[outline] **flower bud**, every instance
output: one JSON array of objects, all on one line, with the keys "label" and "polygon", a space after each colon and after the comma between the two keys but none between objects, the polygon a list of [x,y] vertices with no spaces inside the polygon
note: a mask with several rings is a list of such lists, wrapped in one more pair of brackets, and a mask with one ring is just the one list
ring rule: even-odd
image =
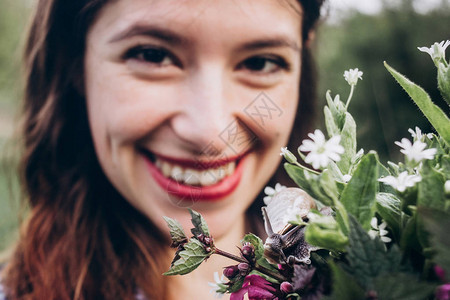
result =
[{"label": "flower bud", "polygon": [[239,263],[237,267],[238,267],[239,272],[241,276],[245,276],[249,273],[251,269],[249,264],[247,263]]},{"label": "flower bud", "polygon": [[241,252],[242,256],[250,262],[252,262],[254,259],[255,251],[254,246],[250,243],[245,243],[241,250]]},{"label": "flower bud", "polygon": [[223,273],[225,277],[226,277],[230,280],[234,279],[239,272],[238,266],[236,264],[235,266],[231,266],[224,268],[224,269]]},{"label": "flower bud", "polygon": [[280,290],[284,293],[288,294],[293,292],[293,287],[291,283],[284,281],[286,282],[282,282],[280,286]]},{"label": "flower bud", "polygon": [[285,157],[284,158],[290,163],[294,163],[293,164],[297,163],[297,159],[294,154],[287,149],[287,147],[282,147],[281,150],[280,155]]}]

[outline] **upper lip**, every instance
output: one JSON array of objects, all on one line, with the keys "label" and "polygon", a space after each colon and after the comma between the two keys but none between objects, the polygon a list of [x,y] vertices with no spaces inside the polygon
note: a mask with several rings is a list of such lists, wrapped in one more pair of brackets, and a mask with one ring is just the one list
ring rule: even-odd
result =
[{"label": "upper lip", "polygon": [[147,150],[143,149],[144,154],[151,156],[155,156],[161,159],[170,163],[178,165],[183,167],[203,170],[206,169],[217,168],[228,164],[231,162],[239,160],[249,153],[250,149],[245,152],[237,155],[220,157],[222,158],[216,160],[203,158],[201,159],[197,159],[191,160],[193,159],[179,158],[171,157]]}]

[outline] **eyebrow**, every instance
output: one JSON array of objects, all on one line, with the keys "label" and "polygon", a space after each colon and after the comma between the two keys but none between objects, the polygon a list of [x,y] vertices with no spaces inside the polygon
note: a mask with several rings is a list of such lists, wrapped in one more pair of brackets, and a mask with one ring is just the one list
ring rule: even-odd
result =
[{"label": "eyebrow", "polygon": [[[171,30],[154,25],[148,25],[136,24],[112,37],[109,41],[109,43],[113,43],[138,36],[144,36],[156,38],[174,46],[187,44],[191,41]],[[274,37],[257,39],[256,40],[247,42],[237,48],[237,51],[248,51],[266,48],[289,47],[296,51],[300,51],[301,49],[297,42],[284,36],[278,36]]]},{"label": "eyebrow", "polygon": [[185,38],[168,29],[153,25],[145,25],[137,24],[119,33],[109,40],[109,43],[113,43],[117,42],[134,37],[139,36],[144,36],[153,37],[164,41],[170,44],[175,45],[187,44],[188,40]]}]

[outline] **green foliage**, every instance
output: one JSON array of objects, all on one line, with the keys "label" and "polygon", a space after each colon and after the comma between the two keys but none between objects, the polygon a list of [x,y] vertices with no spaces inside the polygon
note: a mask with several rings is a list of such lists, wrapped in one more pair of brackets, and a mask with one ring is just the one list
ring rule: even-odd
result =
[{"label": "green foliage", "polygon": [[189,209],[189,211],[191,215],[191,219],[192,223],[195,227],[191,229],[192,234],[196,237],[201,234],[203,234],[206,236],[210,236],[209,230],[205,220],[204,219],[199,213],[191,209]]},{"label": "green foliage", "polygon": [[325,299],[330,300],[357,300],[364,299],[364,291],[362,287],[358,284],[354,277],[349,274],[333,262],[330,262],[330,266],[332,271],[333,284],[332,289],[332,293],[329,297],[325,297]]},{"label": "green foliage", "polygon": [[394,246],[389,250],[387,250],[383,242],[378,237],[373,240],[354,217],[350,215],[350,226],[349,245],[347,251],[347,259],[352,273],[367,290],[370,290],[374,288],[373,280],[379,276],[386,273],[397,272],[401,270],[401,262],[402,256],[398,248]]},{"label": "green foliage", "polygon": [[187,274],[191,272],[197,268],[200,264],[212,254],[212,252],[207,252],[204,248],[203,244],[195,238],[191,238],[189,242],[183,245],[183,249],[178,253],[179,259],[175,260],[168,271],[163,274],[166,275],[182,275]]},{"label": "green foliage", "polygon": [[434,261],[441,267],[446,271],[446,274],[450,274],[450,236],[448,233],[448,228],[450,228],[450,214],[444,212],[431,209],[423,208],[419,208],[419,212],[420,216],[424,219],[425,225],[427,229],[431,235],[431,243],[435,250],[434,257]]},{"label": "green foliage", "polygon": [[167,224],[169,228],[172,241],[173,244],[178,245],[188,240],[181,225],[178,221],[175,220],[165,216],[163,217]]},{"label": "green foliage", "polygon": [[319,76],[319,106],[320,110],[327,101],[324,96],[331,86],[334,93],[343,94],[349,87],[342,79],[343,70],[356,67],[364,71],[363,80],[358,83],[355,94],[358,100],[352,102],[349,110],[358,125],[357,135],[359,148],[376,150],[382,161],[398,161],[401,156],[397,147],[392,142],[401,139],[408,128],[420,127],[424,132],[433,132],[431,126],[414,106],[410,106],[410,99],[385,71],[381,61],[386,60],[397,69],[408,76],[411,80],[420,84],[444,111],[449,112],[448,106],[436,88],[436,71],[428,55],[417,50],[418,46],[428,46],[437,41],[449,38],[448,31],[450,27],[450,10],[448,4],[444,7],[444,2],[434,10],[426,14],[416,12],[413,9],[394,4],[405,1],[383,1],[383,7],[380,13],[375,15],[367,15],[356,12],[337,22],[326,24],[318,28],[316,48]]},{"label": "green foliage", "polygon": [[432,284],[418,280],[417,276],[406,273],[390,273],[377,277],[374,281],[374,286],[377,293],[378,299],[389,300],[420,300],[427,299],[434,294],[433,293],[436,286]]},{"label": "green foliage", "polygon": [[424,114],[439,134],[446,141],[447,145],[450,145],[450,120],[442,110],[436,105],[432,101],[429,95],[420,87],[416,84],[412,82],[404,76],[391,67],[387,63],[383,63],[388,70],[397,81],[405,90],[411,98]]},{"label": "green foliage", "polygon": [[353,175],[352,179],[348,183],[343,192],[340,200],[345,207],[348,213],[349,213],[356,217],[366,230],[370,228],[370,221],[373,215],[378,183],[377,181],[378,177],[378,165],[376,153],[369,153],[362,159]]}]

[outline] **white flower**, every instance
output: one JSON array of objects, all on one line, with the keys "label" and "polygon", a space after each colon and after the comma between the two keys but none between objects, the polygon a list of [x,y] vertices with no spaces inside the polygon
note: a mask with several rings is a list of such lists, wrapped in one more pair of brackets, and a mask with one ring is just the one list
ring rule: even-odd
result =
[{"label": "white flower", "polygon": [[287,187],[280,184],[281,183],[276,183],[275,188],[268,186],[265,187],[264,192],[267,196],[266,195],[263,199],[265,204],[268,205],[274,194],[286,188]]},{"label": "white flower", "polygon": [[381,241],[385,242],[383,243],[388,243],[392,241],[391,238],[387,237],[388,231],[386,230],[385,229],[387,225],[385,222],[383,222],[379,225],[378,226],[378,221],[376,217],[373,217],[371,221],[371,226],[372,228],[368,233],[371,237],[373,239],[378,236],[380,237]]},{"label": "white flower", "polygon": [[424,148],[428,145],[427,144],[419,140],[417,140],[412,144],[408,139],[404,138],[399,142],[397,141],[394,143],[404,149],[400,150],[409,160],[417,162],[420,162],[425,159],[432,160],[437,151],[435,148],[426,149]]},{"label": "white flower", "polygon": [[320,130],[316,129],[314,133],[309,133],[308,135],[312,140],[307,139],[303,140],[301,146],[300,144],[299,150],[303,152],[310,152],[305,158],[305,162],[311,164],[315,170],[321,167],[326,167],[331,159],[336,162],[340,160],[340,155],[344,153],[344,148],[340,144],[340,136],[333,136],[330,140],[326,141],[324,134]]},{"label": "white flower", "polygon": [[352,86],[357,84],[358,79],[362,79],[363,72],[361,70],[360,72],[358,68],[354,68],[356,69],[351,69],[344,72],[344,77],[348,84]]},{"label": "white flower", "polygon": [[403,171],[405,172],[400,173],[398,177],[390,176],[388,176],[378,179],[378,181],[383,182],[393,187],[400,192],[404,192],[408,187],[413,187],[416,183],[421,181],[421,179],[422,179],[420,175],[408,175],[408,171]]},{"label": "white flower", "polygon": [[225,277],[222,273],[222,275],[219,279],[219,275],[218,272],[214,272],[214,283],[210,282],[208,282],[208,285],[211,287],[210,292],[210,293],[214,293],[214,297],[217,298],[221,298],[223,295],[224,294],[217,291],[222,290],[227,287],[226,286],[225,284],[227,281],[226,282]]},{"label": "white flower", "polygon": [[450,44],[450,40],[446,40],[448,41],[442,41],[439,43],[436,42],[428,48],[426,47],[418,47],[418,50],[429,54],[435,63],[442,59],[445,60],[445,53],[446,49]]},{"label": "white flower", "polygon": [[410,128],[409,127],[408,132],[410,132],[414,140],[421,141],[423,142],[425,136],[429,138],[431,140],[433,138],[433,134],[430,133],[426,134],[422,134],[422,132],[420,128],[416,126],[414,131]]}]

